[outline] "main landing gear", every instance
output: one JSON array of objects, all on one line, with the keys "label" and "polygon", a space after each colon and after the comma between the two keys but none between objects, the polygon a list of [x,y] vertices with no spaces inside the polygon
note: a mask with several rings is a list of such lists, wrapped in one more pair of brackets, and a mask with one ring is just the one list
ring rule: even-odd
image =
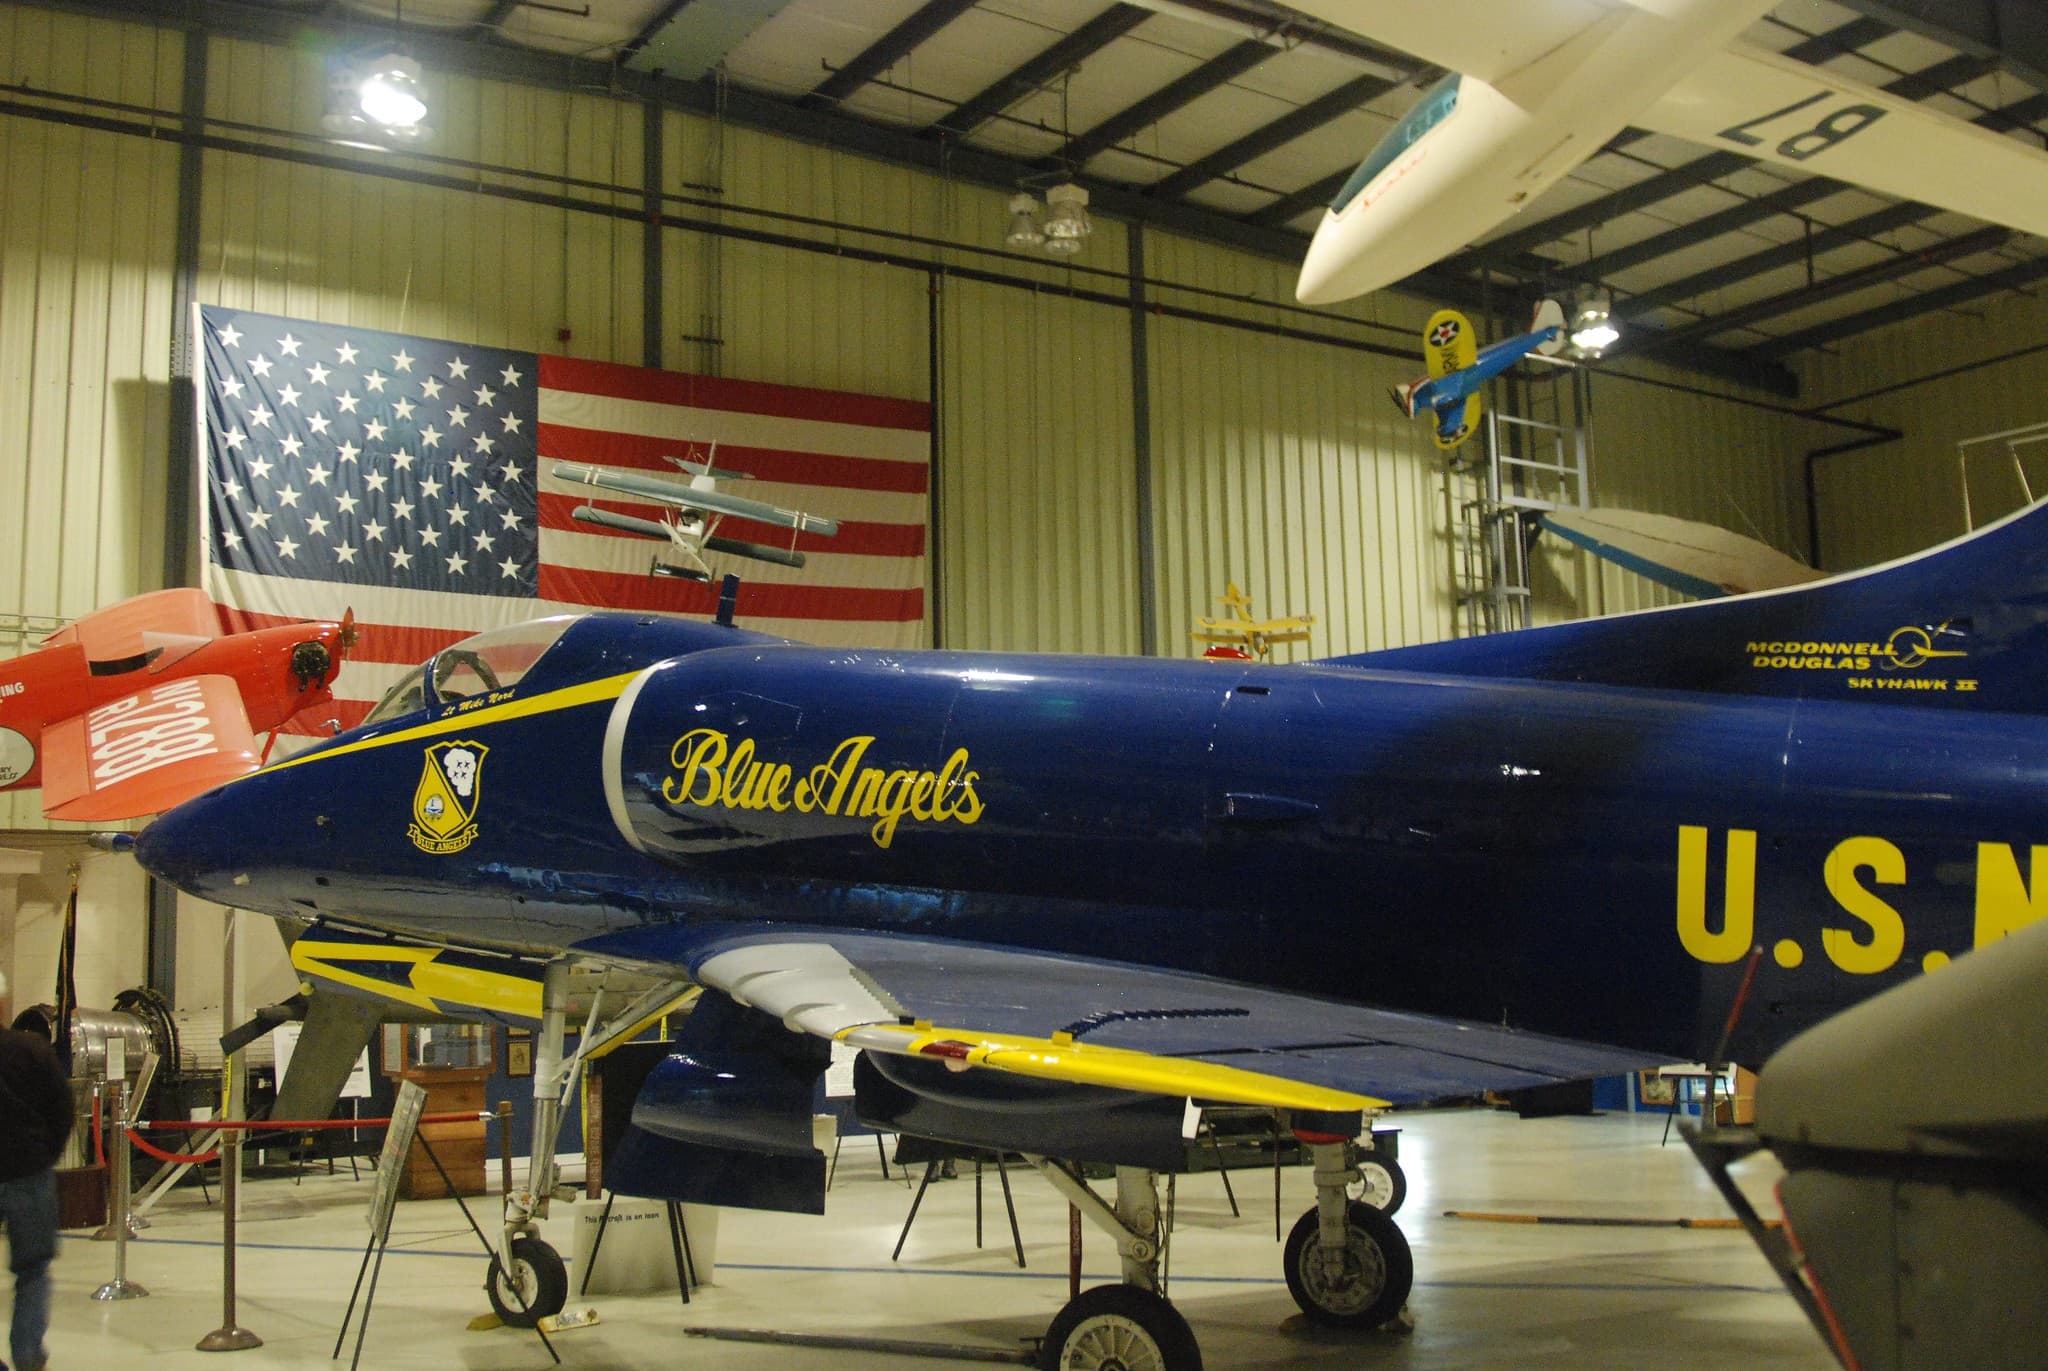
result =
[{"label": "main landing gear", "polygon": [[[1045,1371],[1202,1371],[1201,1353],[1190,1326],[1164,1296],[1159,1272],[1166,1236],[1161,1226],[1155,1172],[1119,1166],[1115,1206],[1101,1200],[1069,1164],[1033,1157],[1032,1162],[1080,1212],[1117,1242],[1124,1283],[1087,1289],[1061,1309],[1047,1330],[1038,1364]],[[1284,1271],[1290,1292],[1307,1318],[1330,1327],[1373,1329],[1398,1316],[1412,1287],[1413,1269],[1409,1247],[1398,1227],[1379,1207],[1350,1198],[1346,1188],[1360,1178],[1343,1139],[1307,1139],[1314,1164],[1317,1204],[1298,1221],[1284,1248]]]},{"label": "main landing gear", "polygon": [[1298,1220],[1284,1246],[1283,1267],[1290,1293],[1309,1320],[1331,1326],[1360,1329],[1378,1327],[1397,1316],[1412,1287],[1413,1261],[1403,1234],[1383,1209],[1349,1197],[1347,1188],[1360,1174],[1347,1157],[1343,1141],[1310,1143],[1318,1203]]},{"label": "main landing gear", "polygon": [[601,989],[594,994],[576,1054],[564,1060],[571,961],[557,958],[546,966],[542,986],[542,1019],[535,1050],[533,1128],[526,1184],[506,1194],[502,1238],[485,1280],[486,1295],[495,1314],[508,1326],[528,1328],[561,1311],[567,1299],[567,1266],[558,1252],[539,1235],[538,1224],[545,1216],[558,1179],[555,1157],[564,1106],[576,1088],[585,1059],[638,1030],[689,988],[684,983],[660,982],[639,995],[615,1015],[599,1022],[604,997]]},{"label": "main landing gear", "polygon": [[1117,1193],[1114,1208],[1103,1200],[1065,1163],[1034,1157],[1029,1159],[1078,1210],[1115,1240],[1122,1263],[1123,1284],[1098,1286],[1082,1292],[1062,1308],[1047,1330],[1039,1362],[1044,1371],[1202,1371],[1202,1356],[1190,1326],[1163,1295],[1160,1270],[1166,1236],[1161,1222],[1155,1171],[1132,1167],[1116,1168]]}]

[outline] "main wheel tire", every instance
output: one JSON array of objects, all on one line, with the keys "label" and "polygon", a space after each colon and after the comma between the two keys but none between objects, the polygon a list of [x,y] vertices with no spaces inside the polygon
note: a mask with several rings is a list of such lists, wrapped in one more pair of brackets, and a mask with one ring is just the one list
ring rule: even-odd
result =
[{"label": "main wheel tire", "polygon": [[1412,1255],[1400,1230],[1381,1210],[1356,1200],[1347,1204],[1348,1240],[1340,1270],[1332,1274],[1322,1261],[1319,1212],[1312,1208],[1295,1224],[1284,1249],[1284,1271],[1289,1291],[1304,1314],[1318,1323],[1344,1328],[1373,1328],[1385,1323],[1400,1311],[1411,1289],[1413,1276]]},{"label": "main wheel tire", "polygon": [[1164,1298],[1131,1284],[1092,1287],[1064,1306],[1048,1328],[1040,1356],[1041,1371],[1202,1371],[1202,1357],[1192,1330],[1175,1308]]},{"label": "main wheel tire", "polygon": [[1391,1216],[1399,1211],[1408,1195],[1405,1174],[1397,1161],[1379,1156],[1368,1156],[1359,1163],[1359,1182],[1349,1188],[1352,1197],[1377,1209],[1383,1214]]},{"label": "main wheel tire", "polygon": [[513,1270],[510,1279],[499,1257],[492,1258],[486,1285],[488,1301],[503,1325],[519,1328],[532,1328],[543,1318],[559,1313],[567,1300],[568,1278],[564,1262],[553,1247],[537,1237],[523,1236],[512,1240],[511,1251]]}]

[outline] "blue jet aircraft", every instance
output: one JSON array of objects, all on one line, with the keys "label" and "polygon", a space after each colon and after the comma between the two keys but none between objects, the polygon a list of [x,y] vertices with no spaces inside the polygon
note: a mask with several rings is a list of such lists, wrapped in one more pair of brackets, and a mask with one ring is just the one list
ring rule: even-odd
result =
[{"label": "blue jet aircraft", "polygon": [[[547,959],[532,1184],[512,1197],[492,1301],[529,1317],[561,1297],[560,1263],[530,1230],[552,1174],[553,1110],[577,1065],[692,983],[704,990],[676,1051],[649,1076],[604,1178],[618,1192],[807,1211],[822,1208],[823,1160],[808,1140],[811,1092],[834,1040],[857,1048],[857,1105],[876,1126],[1025,1154],[1117,1242],[1124,1281],[1084,1292],[1051,1322],[1045,1365],[1107,1367],[1126,1333],[1171,1371],[1200,1366],[1195,1335],[1157,1291],[1162,1241],[1155,1175],[1184,1167],[1190,1101],[1270,1107],[1313,1154],[1317,1199],[1283,1250],[1291,1295],[1317,1321],[1374,1327],[1399,1311],[1413,1276],[1407,1245],[1390,1218],[1347,1197],[1348,1143],[1378,1106],[1535,1085],[1712,1054],[1747,974],[1755,978],[1727,1057],[1754,1064],[1804,1026],[2036,918],[2048,902],[2048,507],[2036,506],[1929,553],[1816,584],[1604,619],[1290,665],[808,647],[712,623],[594,613],[489,632],[447,648],[398,686],[363,726],[176,808],[139,836],[142,864],[193,894],[365,937]],[[649,974],[646,994],[599,1015],[565,1061],[562,988],[579,961]],[[1113,1202],[1082,1180],[1082,1162],[1118,1166]]]}]

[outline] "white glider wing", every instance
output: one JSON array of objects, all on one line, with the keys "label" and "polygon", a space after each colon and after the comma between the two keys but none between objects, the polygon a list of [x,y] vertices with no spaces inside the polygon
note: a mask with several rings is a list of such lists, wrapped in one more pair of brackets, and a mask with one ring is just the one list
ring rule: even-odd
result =
[{"label": "white glider wing", "polygon": [[1649,129],[2032,233],[2048,235],[2048,151],[1745,43],[1707,56],[1636,121]]},{"label": "white glider wing", "polygon": [[1612,0],[1412,0],[1289,0],[1289,8],[1327,21],[1383,45],[1441,67],[1496,84],[1558,48],[1617,9],[1636,8]]}]

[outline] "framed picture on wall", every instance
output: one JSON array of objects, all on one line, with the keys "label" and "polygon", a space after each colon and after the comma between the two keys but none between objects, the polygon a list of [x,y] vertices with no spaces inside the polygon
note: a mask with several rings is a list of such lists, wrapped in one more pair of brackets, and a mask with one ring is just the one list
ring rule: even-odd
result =
[{"label": "framed picture on wall", "polygon": [[534,1046],[531,1031],[522,1029],[509,1029],[506,1056],[506,1073],[508,1077],[531,1077],[534,1069]]}]

